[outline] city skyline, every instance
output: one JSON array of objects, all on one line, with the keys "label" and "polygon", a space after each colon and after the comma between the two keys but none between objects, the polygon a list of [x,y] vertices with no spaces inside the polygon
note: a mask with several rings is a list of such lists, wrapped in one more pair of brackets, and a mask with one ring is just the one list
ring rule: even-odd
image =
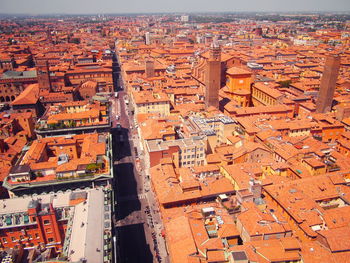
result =
[{"label": "city skyline", "polygon": [[335,0],[332,5],[324,0],[266,1],[249,0],[238,2],[225,0],[201,1],[133,0],[68,1],[18,0],[0,2],[0,262],[131,263],[213,263],[261,262],[350,263],[350,82],[350,17],[349,4],[343,0]]},{"label": "city skyline", "polygon": [[97,1],[99,2],[78,0],[74,1],[63,0],[58,2],[51,2],[40,0],[25,1],[21,0],[16,0],[10,1],[6,0],[2,0],[2,14],[31,14],[35,15],[48,14],[93,14],[146,13],[162,13],[181,12],[185,13],[208,12],[350,12],[350,2],[345,0],[338,0],[331,2],[325,0],[317,1],[318,0],[304,1],[298,0],[291,2],[283,0],[284,1],[270,0],[266,1],[250,0],[236,4],[235,2],[227,0],[220,0],[215,2],[207,0],[203,1],[198,0],[187,2],[183,0],[175,1],[169,1],[151,0],[145,1],[133,0],[122,3],[118,1],[108,0]]}]

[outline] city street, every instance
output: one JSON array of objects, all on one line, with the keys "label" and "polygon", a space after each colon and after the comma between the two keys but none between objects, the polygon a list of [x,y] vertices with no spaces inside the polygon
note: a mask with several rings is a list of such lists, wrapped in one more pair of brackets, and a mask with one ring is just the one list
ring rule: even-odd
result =
[{"label": "city street", "polygon": [[1,0],[0,27],[0,262],[147,263],[261,262],[350,263],[350,66],[350,0],[268,1],[172,1],[140,0],[120,2],[104,0],[50,1]]},{"label": "city street", "polygon": [[[113,136],[113,148],[115,163],[115,191],[117,205],[115,219],[115,225],[117,230],[119,253],[119,262],[168,262],[167,254],[163,237],[161,236],[162,228],[161,220],[158,212],[158,207],[155,201],[154,196],[150,188],[150,183],[146,176],[145,162],[141,161],[144,159],[137,136],[137,132],[129,128],[131,123],[134,128],[132,112],[124,103],[125,91],[119,91],[119,96],[113,103],[111,112],[120,116],[120,120],[114,120],[112,132]],[[121,125],[121,128],[115,128],[117,123]],[[135,146],[139,156],[135,156]]]}]

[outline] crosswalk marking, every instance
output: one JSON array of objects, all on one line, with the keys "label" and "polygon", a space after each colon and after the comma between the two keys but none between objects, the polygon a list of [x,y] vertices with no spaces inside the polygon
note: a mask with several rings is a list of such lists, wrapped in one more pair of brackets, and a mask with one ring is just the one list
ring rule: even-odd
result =
[{"label": "crosswalk marking", "polygon": [[138,198],[141,199],[146,199],[146,193],[141,193],[143,194],[138,194]]}]

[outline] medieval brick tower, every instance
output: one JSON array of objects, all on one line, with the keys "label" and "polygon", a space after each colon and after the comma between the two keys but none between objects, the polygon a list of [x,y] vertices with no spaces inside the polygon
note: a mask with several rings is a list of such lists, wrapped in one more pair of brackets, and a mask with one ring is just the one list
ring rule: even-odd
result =
[{"label": "medieval brick tower", "polygon": [[49,68],[49,64],[47,60],[36,60],[37,73],[37,77],[40,91],[40,93],[47,93],[52,91],[51,81],[50,76]]},{"label": "medieval brick tower", "polygon": [[49,43],[53,43],[51,32],[50,28],[47,28],[46,35],[47,33],[47,40]]},{"label": "medieval brick tower", "polygon": [[145,65],[145,73],[147,78],[150,78],[155,76],[155,68],[154,61],[150,60],[146,60]]},{"label": "medieval brick tower", "polygon": [[316,112],[321,113],[325,113],[330,111],[331,110],[334,93],[335,91],[336,83],[340,66],[340,56],[330,56],[326,58],[326,60],[323,73],[321,80],[320,88],[317,101],[316,104]]},{"label": "medieval brick tower", "polygon": [[205,79],[205,104],[206,108],[212,106],[218,109],[219,109],[219,91],[221,83],[221,51],[219,46],[214,43],[213,43],[210,49],[209,54],[209,58],[207,62],[206,74]]}]

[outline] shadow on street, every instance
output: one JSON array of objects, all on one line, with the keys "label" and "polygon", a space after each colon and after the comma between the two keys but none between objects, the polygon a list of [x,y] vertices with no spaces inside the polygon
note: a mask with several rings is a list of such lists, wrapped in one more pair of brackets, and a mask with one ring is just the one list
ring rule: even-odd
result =
[{"label": "shadow on street", "polygon": [[120,237],[122,241],[119,245],[121,257],[121,263],[139,263],[141,262],[146,263],[153,263],[153,257],[150,248],[145,239],[145,235],[144,231],[143,224],[128,225],[130,226],[119,227],[118,230]]},{"label": "shadow on street", "polygon": [[[117,179],[116,181],[117,187],[118,209],[117,220],[123,219],[132,213],[132,212],[141,210],[141,204],[137,197],[137,183],[134,177],[133,172],[133,163],[122,163],[115,166],[116,168],[115,170],[117,175]],[[127,198],[132,197],[129,201],[128,199],[124,200],[123,198]]]},{"label": "shadow on street", "polygon": [[113,128],[112,127],[111,132],[113,136],[113,143],[112,141],[114,155],[114,159],[118,161],[124,158],[125,157],[131,156],[131,148],[130,144],[129,139],[128,129],[124,128],[116,129],[118,128]]},{"label": "shadow on street", "polygon": [[[114,166],[114,186],[117,203],[117,207],[115,216],[117,221],[123,220],[128,217],[127,221],[132,222],[136,215],[140,214],[141,208],[141,202],[138,197],[138,182],[136,177],[133,157],[129,140],[129,131],[124,127],[126,126],[125,121],[120,120],[121,126],[112,129],[113,139],[113,145],[114,161],[117,161]],[[132,224],[117,227],[119,258],[119,262],[128,263],[144,262],[149,263],[153,262],[153,257],[150,246],[147,242],[143,224],[140,223],[136,224]]]}]

